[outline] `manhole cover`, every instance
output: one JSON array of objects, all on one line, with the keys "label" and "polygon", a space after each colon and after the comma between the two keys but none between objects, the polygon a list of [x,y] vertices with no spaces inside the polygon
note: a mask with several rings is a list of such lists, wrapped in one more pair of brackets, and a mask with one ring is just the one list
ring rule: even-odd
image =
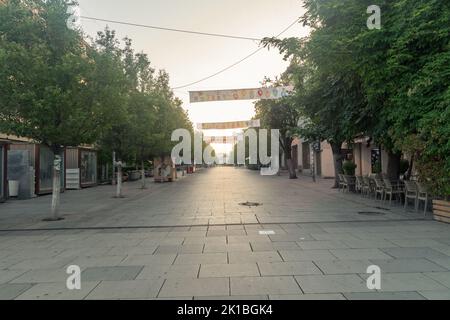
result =
[{"label": "manhole cover", "polygon": [[384,215],[386,214],[382,212],[366,211],[359,211],[358,214],[362,215],[373,216],[380,215]]},{"label": "manhole cover", "polygon": [[262,204],[263,203],[253,202],[247,202],[249,201],[242,203],[238,203],[240,204],[238,205],[251,207],[256,206],[254,207],[258,206],[261,206]]}]

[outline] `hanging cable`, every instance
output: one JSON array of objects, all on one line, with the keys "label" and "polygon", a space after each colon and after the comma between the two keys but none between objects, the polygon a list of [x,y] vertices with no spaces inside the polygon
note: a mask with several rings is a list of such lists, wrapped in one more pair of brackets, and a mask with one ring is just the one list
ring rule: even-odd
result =
[{"label": "hanging cable", "polygon": [[257,41],[261,41],[261,39],[256,38],[239,36],[229,35],[224,34],[210,33],[195,31],[163,27],[147,25],[132,23],[120,21],[97,18],[84,16],[80,16],[81,19],[111,23],[123,25],[153,29],[162,30],[166,31],[177,32],[207,36],[227,38],[233,39],[246,40]]},{"label": "hanging cable", "polygon": [[[188,87],[210,79],[222,73],[227,71],[232,68],[248,59],[256,54],[263,49],[265,48],[263,47],[259,47],[259,48],[240,60],[225,68],[211,75],[196,81],[190,83],[185,85],[179,86],[172,88],[172,90],[176,90]],[[299,17],[297,19],[277,35],[274,37],[276,38],[280,37],[283,34],[293,26],[299,21]]]}]

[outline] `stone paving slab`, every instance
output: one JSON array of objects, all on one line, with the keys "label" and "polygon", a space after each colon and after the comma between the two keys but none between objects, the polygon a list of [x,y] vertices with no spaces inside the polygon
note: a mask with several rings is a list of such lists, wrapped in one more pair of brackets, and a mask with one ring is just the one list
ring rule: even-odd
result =
[{"label": "stone paving slab", "polygon": [[205,253],[224,252],[251,252],[252,250],[249,243],[234,243],[230,244],[205,244],[203,252]]},{"label": "stone paving slab", "polygon": [[297,243],[300,248],[304,250],[333,249],[337,249],[350,248],[349,246],[342,241],[338,240],[317,240],[315,241],[298,241]]},{"label": "stone paving slab", "polygon": [[[314,184],[304,179],[290,180],[286,176],[263,178],[256,172],[231,168],[207,169],[172,184],[150,184],[148,190],[139,190],[139,183],[124,183],[126,199],[112,199],[113,189],[110,185],[63,193],[61,212],[66,220],[50,223],[41,221],[48,213],[50,197],[0,204],[0,225],[10,231],[0,230],[0,298],[11,299],[84,299],[195,299],[199,298],[234,299],[355,299],[359,298],[376,299],[418,298],[439,299],[449,297],[450,247],[450,225],[423,219],[422,215],[403,211],[402,207],[392,206],[381,219],[358,215],[358,211],[381,210],[382,203],[352,194],[342,194],[330,188],[332,180],[319,180]],[[81,292],[75,293],[64,290],[67,277],[66,266],[77,263],[83,271]],[[368,291],[365,281],[367,265],[376,264],[381,267],[381,292]],[[246,208],[237,204],[246,201],[262,202],[262,207]],[[49,228],[54,230],[11,231],[12,228],[24,229]],[[263,235],[258,231],[274,231],[274,235]]]},{"label": "stone paving slab", "polygon": [[280,256],[277,251],[263,251],[259,252],[232,252],[228,253],[229,259],[229,263],[238,263],[259,262],[273,262],[282,261],[281,257]]},{"label": "stone paving slab", "polygon": [[118,281],[131,280],[135,279],[138,274],[143,270],[143,266],[116,266],[114,267],[89,267],[82,271],[81,276],[82,281]]},{"label": "stone paving slab", "polygon": [[15,298],[27,290],[33,285],[31,284],[15,284],[9,283],[7,284],[0,284],[0,300],[10,300]]},{"label": "stone paving slab", "polygon": [[38,283],[55,282],[59,282],[66,283],[67,275],[65,269],[61,268],[55,269],[40,269],[30,270],[26,272],[22,275],[12,280],[10,283]]},{"label": "stone paving slab", "polygon": [[177,256],[176,254],[159,254],[157,255],[131,255],[124,259],[120,264],[121,266],[125,266],[154,265],[170,265],[173,263]]},{"label": "stone paving slab", "polygon": [[258,262],[258,265],[261,276],[287,276],[300,275],[323,274],[312,261],[302,261],[300,262],[271,262],[273,263]]},{"label": "stone paving slab", "polygon": [[426,272],[425,275],[431,278],[450,289],[450,272]]},{"label": "stone paving slab", "polygon": [[426,258],[429,260],[447,269],[448,270],[450,270],[450,256],[447,258]]},{"label": "stone paving slab", "polygon": [[427,299],[430,300],[450,300],[450,290],[443,290],[445,291],[439,290],[441,291],[419,291],[419,293]]},{"label": "stone paving slab", "polygon": [[110,256],[81,256],[74,259],[70,261],[70,265],[76,265],[80,266],[81,270],[89,267],[106,267],[117,266],[127,257],[125,256],[116,256],[112,255]]},{"label": "stone paving slab", "polygon": [[437,251],[430,248],[425,248],[417,247],[419,248],[412,247],[407,248],[382,248],[381,250],[386,253],[393,257],[398,258],[438,258],[442,259],[443,258],[448,258],[449,256]]},{"label": "stone paving slab", "polygon": [[42,283],[34,285],[29,289],[15,298],[17,300],[80,300],[85,298],[100,282],[95,282],[83,281],[80,290],[68,290],[65,283],[61,282],[53,283]]},{"label": "stone paving slab", "polygon": [[253,252],[263,251],[267,251],[288,250],[301,250],[300,246],[298,246],[296,242],[271,242],[273,243],[267,242],[251,242],[250,245]]},{"label": "stone paving slab", "polygon": [[162,245],[158,246],[156,250],[154,250],[155,255],[156,254],[163,254],[184,253],[202,253],[204,248],[204,244],[186,244],[184,245]]},{"label": "stone paving slab", "polygon": [[254,276],[259,277],[260,275],[257,264],[255,263],[239,263],[237,264],[205,264],[201,265],[200,269],[199,278],[225,277],[239,277]]},{"label": "stone paving slab", "polygon": [[279,250],[280,254],[284,261],[306,261],[333,260],[337,258],[332,254],[331,254],[329,250]]},{"label": "stone paving slab", "polygon": [[180,254],[176,257],[175,264],[225,264],[228,262],[227,253],[205,253],[203,254]]},{"label": "stone paving slab", "polygon": [[13,280],[26,272],[25,270],[1,270],[0,273],[0,284],[6,283],[11,281],[12,280]]},{"label": "stone paving slab", "polygon": [[85,299],[105,300],[118,299],[139,299],[156,298],[164,280],[160,279],[152,280],[144,280],[111,281],[103,281],[92,290]]},{"label": "stone paving slab", "polygon": [[366,293],[345,293],[344,296],[349,300],[425,300],[425,297],[420,294],[416,292],[370,292]]},{"label": "stone paving slab", "polygon": [[[424,274],[420,273],[387,273],[381,275],[381,287],[380,291],[385,292],[394,291],[438,291],[450,289],[439,282]],[[367,278],[367,274],[361,274],[361,277],[365,279]]]},{"label": "stone paving slab", "polygon": [[230,291],[229,286],[229,278],[201,278],[199,279],[168,279],[165,281],[160,293],[159,293],[158,297],[181,297],[204,296],[225,296],[229,295]]},{"label": "stone paving slab", "polygon": [[366,281],[357,275],[352,274],[350,275],[314,275],[296,276],[295,278],[304,292],[305,293],[340,293],[363,292],[370,292],[366,285]]},{"label": "stone paving slab", "polygon": [[160,278],[164,279],[173,278],[194,278],[198,276],[200,265],[191,264],[193,265],[157,265],[145,266],[137,276],[136,279],[149,279]]},{"label": "stone paving slab", "polygon": [[366,273],[368,266],[374,264],[367,260],[323,260],[319,261],[315,261],[315,263],[320,270],[325,274],[351,274]]},{"label": "stone paving slab", "polygon": [[446,269],[426,259],[421,258],[417,259],[412,258],[410,259],[402,259],[380,260],[371,260],[372,263],[380,267],[382,273],[408,273],[423,272],[446,271]]},{"label": "stone paving slab", "polygon": [[353,259],[357,260],[370,259],[392,259],[392,257],[378,249],[373,248],[375,249],[333,249],[329,251],[335,256],[340,259],[346,260]]},{"label": "stone paving slab", "polygon": [[231,278],[230,284],[231,286],[231,295],[250,295],[273,294],[298,294],[303,293],[293,277],[245,277],[243,278]]}]

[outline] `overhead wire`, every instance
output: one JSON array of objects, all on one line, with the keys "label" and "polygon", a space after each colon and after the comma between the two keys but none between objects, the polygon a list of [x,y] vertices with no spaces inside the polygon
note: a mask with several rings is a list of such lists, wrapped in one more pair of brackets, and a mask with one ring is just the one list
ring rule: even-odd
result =
[{"label": "overhead wire", "polygon": [[[209,76],[203,78],[199,80],[189,83],[185,85],[179,86],[172,88],[172,90],[177,90],[192,86],[199,83],[210,79],[220,74],[225,72],[239,64],[245,61],[259,52],[265,48],[263,47],[259,47],[258,49],[252,52],[248,55],[234,63],[224,68]],[[275,36],[275,39],[279,37],[287,31],[299,21],[298,17],[297,19]]]},{"label": "overhead wire", "polygon": [[[121,21],[98,18],[85,16],[81,15],[79,18],[96,22],[100,21],[105,22],[138,27],[154,29],[168,31],[186,33],[207,36],[227,38],[243,40],[248,40],[261,42],[262,39],[247,37],[205,32],[196,31],[163,27],[140,24]],[[260,47],[241,59],[222,69],[208,76],[193,82],[184,85],[173,87],[172,90],[176,90],[186,88],[205,81],[217,76],[223,73],[247,60],[261,51],[265,48],[260,46]],[[298,22],[300,18],[298,18],[290,24],[278,34],[274,38],[278,38]]]},{"label": "overhead wire", "polygon": [[156,26],[140,24],[128,22],[91,17],[84,16],[80,16],[81,19],[96,21],[111,23],[130,26],[145,28],[152,29],[167,31],[185,33],[198,35],[205,36],[218,37],[236,39],[240,40],[261,41],[262,39],[257,38],[240,36],[223,34],[216,33],[212,33],[197,31],[181,29],[172,28]]}]

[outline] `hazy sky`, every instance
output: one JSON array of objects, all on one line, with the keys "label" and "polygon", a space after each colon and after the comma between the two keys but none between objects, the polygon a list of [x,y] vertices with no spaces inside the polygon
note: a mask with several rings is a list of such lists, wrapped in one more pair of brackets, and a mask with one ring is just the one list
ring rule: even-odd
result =
[{"label": "hazy sky", "polygon": [[[256,38],[277,35],[303,13],[301,0],[141,0],[79,0],[81,14],[85,16],[143,24],[213,33],[219,33]],[[171,87],[177,87],[204,78],[241,59],[258,48],[258,43],[251,41],[209,37],[112,24],[108,25],[116,31],[119,38],[128,36],[134,40],[134,49],[148,54],[154,68],[167,70],[171,78]],[[187,88],[176,90],[175,94],[184,101],[184,107],[188,112],[193,123],[244,120],[250,119],[254,113],[252,101],[204,103],[189,104],[188,91],[208,89],[229,89],[258,87],[264,76],[274,77],[285,70],[286,64],[276,49],[268,51],[264,49],[243,63],[220,75],[206,81]],[[105,27],[106,23],[81,20],[83,31],[92,36]],[[306,36],[307,30],[298,23],[285,33],[282,37],[295,36]]]}]

